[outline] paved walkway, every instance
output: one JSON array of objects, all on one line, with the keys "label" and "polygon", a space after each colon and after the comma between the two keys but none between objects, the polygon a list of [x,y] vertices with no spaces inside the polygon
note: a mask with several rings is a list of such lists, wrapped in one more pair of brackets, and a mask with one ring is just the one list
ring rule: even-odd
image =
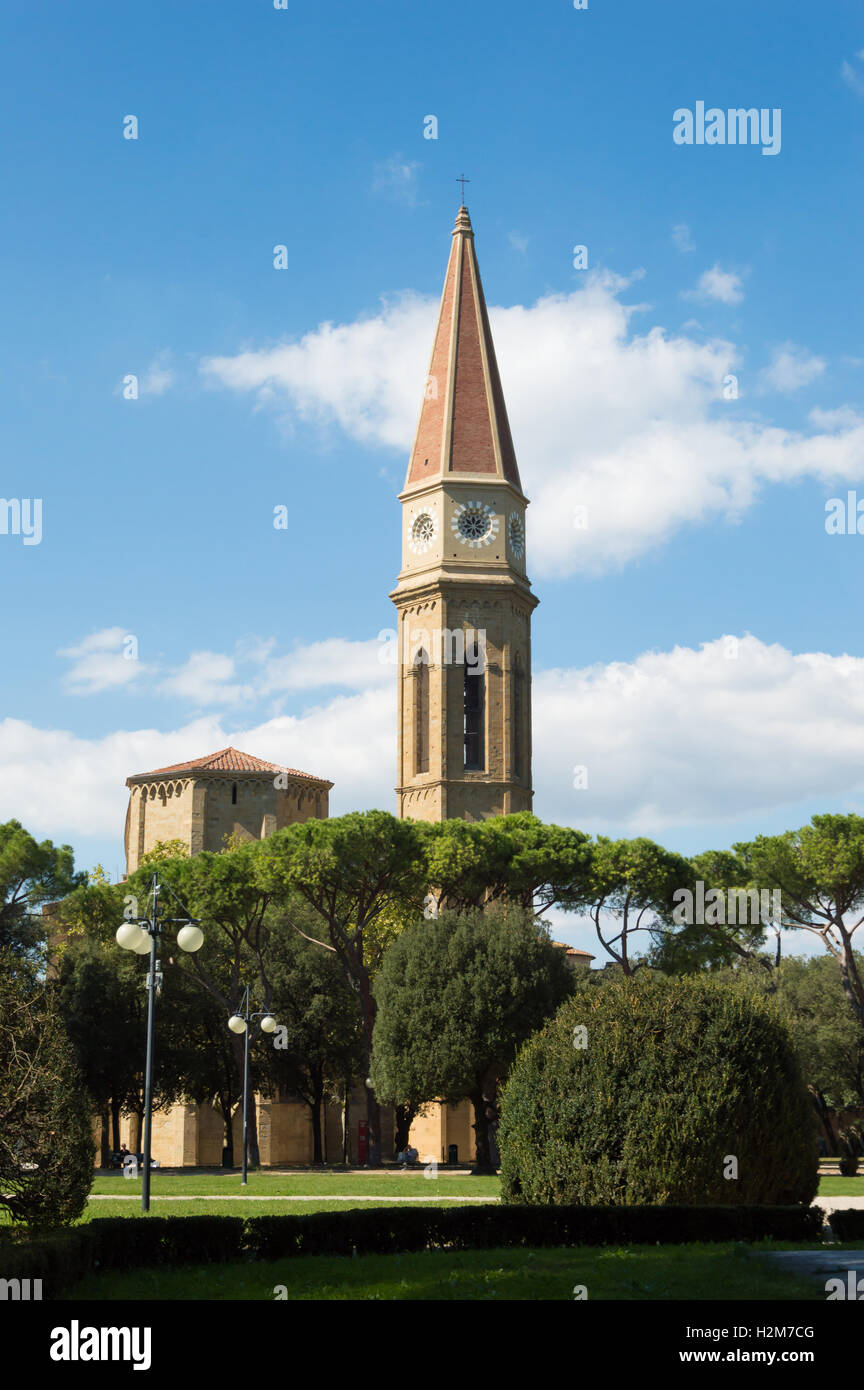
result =
[{"label": "paved walkway", "polygon": [[811,1204],[819,1206],[828,1213],[840,1209],[864,1209],[864,1196],[817,1196]]},{"label": "paved walkway", "polygon": [[853,1273],[853,1288],[864,1275],[864,1250],[827,1250],[757,1252],[755,1258],[768,1260],[787,1272],[810,1279],[824,1290],[828,1278],[841,1278],[845,1289],[849,1287],[849,1271]]}]

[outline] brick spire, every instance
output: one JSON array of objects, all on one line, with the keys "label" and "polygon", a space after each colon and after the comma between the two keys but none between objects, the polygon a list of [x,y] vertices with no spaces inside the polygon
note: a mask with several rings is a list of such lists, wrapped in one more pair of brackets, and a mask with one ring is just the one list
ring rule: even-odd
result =
[{"label": "brick spire", "polygon": [[474,235],[467,208],[462,205],[457,215],[421,413],[408,470],[406,488],[436,478],[458,475],[483,475],[508,481],[522,491],[474,246]]}]

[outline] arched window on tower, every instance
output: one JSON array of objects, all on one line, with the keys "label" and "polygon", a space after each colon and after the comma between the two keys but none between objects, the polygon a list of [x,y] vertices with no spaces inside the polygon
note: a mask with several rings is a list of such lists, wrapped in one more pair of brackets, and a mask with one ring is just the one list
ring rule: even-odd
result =
[{"label": "arched window on tower", "polygon": [[464,672],[464,768],[472,770],[483,770],[485,765],[484,730],[484,709],[485,671],[482,665],[471,665],[465,664]]},{"label": "arched window on tower", "polygon": [[232,794],[231,798],[232,804],[237,804],[237,791],[238,793],[237,783],[232,783]]},{"label": "arched window on tower", "polygon": [[512,671],[512,757],[513,775],[521,779],[524,775],[525,739],[525,675],[521,657],[517,652],[514,659]]},{"label": "arched window on tower", "polygon": [[415,757],[415,775],[429,772],[429,665],[428,656],[424,649],[420,649],[415,657],[414,666]]}]

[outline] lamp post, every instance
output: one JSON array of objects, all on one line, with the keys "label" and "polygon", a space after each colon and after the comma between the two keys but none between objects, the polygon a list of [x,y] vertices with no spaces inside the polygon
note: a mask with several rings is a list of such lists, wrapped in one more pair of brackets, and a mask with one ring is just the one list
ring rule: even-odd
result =
[{"label": "lamp post", "polygon": [[228,1019],[228,1028],[237,1035],[244,1034],[242,1155],[242,1170],[241,1185],[247,1185],[247,1144],[248,1122],[248,1080],[249,1058],[249,1023],[260,1018],[260,1026],[262,1031],[269,1034],[274,1032],[277,1026],[277,1021],[267,1010],[250,1012],[250,990],[248,984],[245,988],[241,1009]]},{"label": "lamp post", "polygon": [[[142,1212],[148,1213],[150,1208],[150,1183],[152,1124],[152,1098],[155,1031],[155,1000],[161,989],[162,975],[156,954],[165,926],[180,924],[176,942],[182,950],[192,953],[200,949],[205,939],[197,921],[190,915],[169,884],[162,885],[158,872],[154,872],[149,889],[150,909],[148,917],[127,916],[116,932],[116,940],[121,947],[139,954],[149,953],[146,1056],[142,1188]],[[167,918],[159,898],[164,885],[182,910],[183,916]]]}]

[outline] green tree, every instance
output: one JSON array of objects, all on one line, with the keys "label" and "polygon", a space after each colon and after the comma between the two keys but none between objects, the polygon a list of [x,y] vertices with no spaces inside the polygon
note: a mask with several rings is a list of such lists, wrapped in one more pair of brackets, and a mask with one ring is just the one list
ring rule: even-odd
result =
[{"label": "green tree", "polygon": [[146,1004],[139,958],[106,946],[92,935],[73,938],[62,955],[57,975],[60,1010],[85,1083],[102,1122],[101,1165],[109,1166],[109,1149],[120,1150],[120,1113],[136,1112],[140,1106],[146,1031]]},{"label": "green tree", "polygon": [[531,911],[500,904],[484,911],[444,912],[433,922],[417,920],[391,945],[374,986],[379,1010],[375,1028],[372,1079],[381,1097],[389,1102],[442,1100],[453,1104],[468,1096],[473,1106],[477,1173],[494,1171],[493,1146],[497,1117],[498,1089],[522,1042],[556,1010],[573,985],[561,948],[553,946],[543,925],[537,923]]},{"label": "green tree", "polygon": [[0,953],[0,1201],[14,1221],[33,1227],[50,1227],[71,1222],[83,1213],[93,1176],[94,1147],[91,1126],[91,1104],[61,1017],[55,986],[36,982],[14,967],[6,953]]},{"label": "green tree", "polygon": [[[199,952],[189,955],[173,947],[169,927],[162,953],[166,985],[175,972],[209,996],[217,1012],[193,1008],[191,1027],[200,1027],[216,1048],[215,1054],[194,1065],[195,1049],[186,1049],[186,1087],[196,1099],[206,1096],[218,1104],[226,1124],[226,1148],[233,1147],[229,1107],[236,1083],[223,1063],[221,1033],[215,1032],[219,1012],[234,1059],[234,1076],[239,1080],[243,1073],[244,1037],[227,1031],[227,1019],[239,1006],[245,984],[249,984],[261,1009],[271,1008],[271,989],[266,968],[267,949],[274,920],[272,890],[264,884],[260,871],[260,854],[266,842],[249,842],[232,851],[159,860],[158,873],[163,887],[160,898],[167,918],[181,915],[180,904],[200,921],[206,942]],[[123,886],[137,917],[144,914],[153,877],[153,865],[136,871]],[[250,1079],[253,1092],[261,1082],[257,1044],[261,1036],[259,1023],[250,1025]],[[249,1104],[249,1161],[257,1167],[259,1155],[255,1106]],[[167,1007],[160,1009],[160,1029],[172,1026]],[[177,1056],[184,1050],[180,1039]]]},{"label": "green tree", "polygon": [[[839,1110],[852,1107],[864,1107],[864,1034],[848,1004],[843,988],[839,963],[829,955],[811,958],[787,957],[770,977],[778,1002],[786,1012],[805,1080],[819,1092],[823,1093],[830,1105]],[[856,961],[858,971],[862,971],[862,961],[859,955]]]},{"label": "green tree", "polygon": [[[358,1075],[363,1063],[361,1020],[357,996],[346,979],[344,969],[334,953],[326,951],[292,931],[273,934],[268,959],[268,972],[272,985],[272,1007],[279,1024],[268,1059],[268,1073],[272,1087],[296,1097],[308,1107],[312,1123],[314,1164],[323,1163],[322,1112],[327,1096],[338,1089],[346,1077]],[[301,908],[294,908],[291,917],[302,918]]]},{"label": "green tree", "polygon": [[43,956],[46,923],[39,909],[45,904],[61,898],[85,881],[87,875],[74,872],[73,850],[68,846],[56,846],[49,840],[37,843],[16,819],[0,825],[0,952],[9,951],[21,960],[36,960]]},{"label": "green tree", "polygon": [[864,981],[854,951],[854,936],[864,920],[864,817],[852,813],[815,815],[808,826],[776,836],[758,836],[754,841],[733,846],[744,863],[748,886],[781,896],[781,911],[777,925],[788,929],[805,931],[816,937],[838,965],[844,996],[860,1027],[864,1028]]},{"label": "green tree", "polygon": [[[732,851],[707,851],[691,858],[692,882],[682,886],[693,890],[700,881],[703,887],[703,921],[691,920],[680,925],[675,915],[659,920],[652,934],[652,946],[647,963],[667,974],[683,974],[701,970],[722,971],[736,963],[757,962],[760,969],[769,970],[780,961],[780,926],[762,915],[758,899],[747,898],[748,869],[746,860]],[[767,935],[774,930],[774,962],[765,952]]]},{"label": "green tree", "polygon": [[593,851],[588,892],[590,916],[600,943],[626,977],[651,962],[650,952],[640,961],[633,956],[633,937],[644,932],[646,949],[666,930],[674,908],[675,890],[692,887],[694,876],[691,864],[682,856],[666,850],[647,838],[612,840],[602,836],[597,838]]},{"label": "green tree", "polygon": [[[418,825],[378,810],[326,820],[311,820],[279,831],[260,843],[259,862],[262,883],[280,904],[286,919],[299,933],[335,954],[359,1000],[364,1040],[363,1075],[370,1077],[376,1006],[372,985],[397,915],[410,909],[421,912],[427,888],[426,858]],[[372,1087],[367,1087],[368,1164],[377,1167],[381,1161],[380,1105]],[[290,903],[299,898],[314,912],[318,931],[308,933],[302,923],[291,920]]]},{"label": "green tree", "polygon": [[587,903],[592,853],[589,836],[580,831],[543,822],[528,812],[521,812],[477,822],[454,819],[422,825],[428,863],[428,876],[436,906],[460,911],[502,899],[539,914],[559,903],[575,910]]}]

